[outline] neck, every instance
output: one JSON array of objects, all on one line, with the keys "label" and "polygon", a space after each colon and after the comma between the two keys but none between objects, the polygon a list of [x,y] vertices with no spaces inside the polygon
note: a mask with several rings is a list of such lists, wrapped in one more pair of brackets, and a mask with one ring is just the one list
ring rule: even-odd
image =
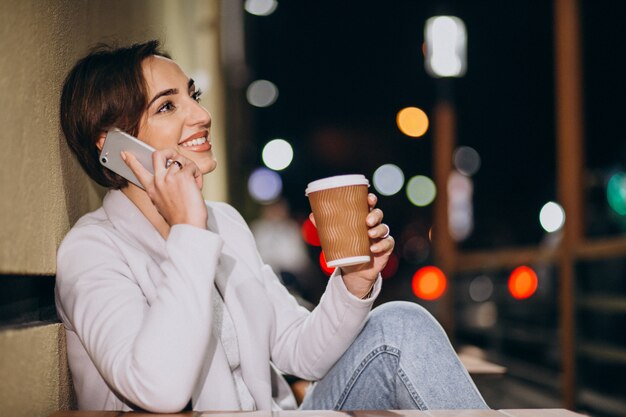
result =
[{"label": "neck", "polygon": [[130,183],[125,187],[120,190],[135,204],[135,205],[148,220],[157,230],[165,240],[167,239],[170,230],[170,226],[158,211],[156,207],[152,202],[147,193],[142,189],[131,183]]}]

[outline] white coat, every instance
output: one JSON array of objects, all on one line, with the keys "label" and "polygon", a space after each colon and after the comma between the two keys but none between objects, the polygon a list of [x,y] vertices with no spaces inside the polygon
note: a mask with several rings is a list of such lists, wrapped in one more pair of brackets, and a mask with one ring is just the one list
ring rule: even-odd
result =
[{"label": "white coat", "polygon": [[173,226],[166,241],[121,191],[109,191],[101,208],[82,217],[64,239],[58,251],[56,291],[56,303],[59,316],[66,328],[68,359],[80,409],[125,411],[138,408],[156,412],[175,412],[183,409],[191,397],[194,410],[238,410],[237,391],[223,347],[212,331],[211,291],[218,287],[234,323],[240,354],[242,376],[259,410],[296,408],[295,402],[287,384],[276,370],[313,381],[322,378],[353,341],[363,326],[381,285],[380,276],[370,299],[360,300],[348,292],[337,270],[330,279],[318,306],[311,313],[298,305],[273,272],[260,258],[251,232],[237,211],[225,203],[208,203],[208,230],[186,225]]}]

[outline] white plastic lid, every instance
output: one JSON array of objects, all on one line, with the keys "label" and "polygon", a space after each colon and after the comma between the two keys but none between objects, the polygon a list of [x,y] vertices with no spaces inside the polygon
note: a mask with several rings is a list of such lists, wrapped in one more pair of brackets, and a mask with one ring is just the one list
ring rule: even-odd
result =
[{"label": "white plastic lid", "polygon": [[355,265],[365,263],[370,261],[370,256],[353,256],[355,257],[350,257],[338,259],[333,261],[328,261],[327,264],[330,267],[341,267]]},{"label": "white plastic lid", "polygon": [[305,195],[309,195],[310,193],[332,188],[356,185],[365,185],[369,187],[369,181],[363,175],[357,174],[353,174],[351,175],[341,175],[320,179],[309,183],[305,191]]}]

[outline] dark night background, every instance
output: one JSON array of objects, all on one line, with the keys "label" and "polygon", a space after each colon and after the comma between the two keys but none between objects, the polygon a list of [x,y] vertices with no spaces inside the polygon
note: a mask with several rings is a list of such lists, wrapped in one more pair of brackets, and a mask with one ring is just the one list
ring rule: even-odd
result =
[{"label": "dark night background", "polygon": [[[553,4],[547,1],[428,1],[354,2],[325,0],[313,2],[281,2],[273,15],[262,17],[246,14],[247,57],[252,79],[267,79],[279,86],[278,102],[267,108],[251,108],[252,144],[246,158],[249,170],[261,165],[260,148],[272,138],[281,137],[293,143],[295,154],[293,164],[280,173],[285,185],[284,193],[296,213],[309,210],[303,191],[309,181],[323,176],[357,172],[370,177],[378,166],[391,162],[403,168],[406,179],[418,174],[432,176],[432,131],[417,139],[406,137],[396,127],[395,116],[405,106],[421,107],[432,118],[433,106],[441,96],[451,97],[457,112],[457,145],[469,145],[479,152],[483,164],[474,178],[475,231],[461,246],[468,249],[538,244],[544,233],[538,222],[538,212],[547,201],[556,200],[554,103]],[[622,42],[626,38],[621,27],[626,11],[625,2],[582,2],[582,28],[587,151],[585,156],[592,180],[602,181],[603,172],[621,164],[621,103],[625,88],[622,81]],[[468,34],[468,71],[463,78],[445,81],[432,79],[425,71],[422,50],[424,22],[435,14],[451,14],[464,20]],[[390,197],[382,197],[380,203],[394,229],[416,219],[429,219],[431,207],[416,208],[402,192]],[[600,224],[600,229],[613,230],[613,226]]]},{"label": "dark night background", "polygon": [[[275,13],[265,17],[245,14],[246,56],[250,79],[268,79],[279,88],[279,99],[269,108],[246,107],[249,130],[238,156],[245,177],[262,164],[260,153],[265,143],[274,138],[284,138],[294,146],[294,162],[280,174],[285,186],[283,192],[296,218],[302,220],[310,210],[303,191],[309,181],[326,176],[359,172],[371,179],[376,168],[390,162],[403,169],[406,180],[417,174],[432,177],[432,114],[437,101],[448,98],[456,109],[456,145],[474,147],[481,156],[481,168],[473,177],[474,231],[459,247],[462,251],[544,246],[551,238],[539,225],[539,211],[547,201],[558,201],[556,181],[554,2],[537,0],[517,1],[480,0],[472,1],[280,1]],[[524,302],[513,302],[505,287],[510,270],[486,271],[495,286],[491,301],[482,304],[471,301],[466,293],[476,275],[459,274],[453,278],[457,342],[482,346],[494,361],[508,365],[508,376],[494,385],[494,381],[479,385],[488,398],[500,398],[504,406],[558,406],[560,361],[557,266],[536,265],[541,283],[536,295]],[[588,239],[624,235],[626,221],[611,210],[606,201],[606,184],[613,173],[625,170],[626,155],[623,110],[626,31],[626,1],[580,1],[584,152],[584,230]],[[608,294],[624,303],[626,262],[623,257],[604,261],[583,261],[577,264],[577,352],[579,407],[594,416],[623,416],[624,404],[613,402],[626,392],[624,340],[624,307],[588,307]],[[405,299],[436,307],[411,295],[411,276],[418,267],[432,263],[431,256],[413,263],[403,257],[403,244],[414,234],[425,238],[432,223],[432,205],[420,209],[409,203],[403,190],[394,196],[378,198],[395,238],[401,267],[394,278],[387,280],[380,300]],[[436,81],[425,72],[422,50],[425,20],[435,15],[455,15],[466,24],[468,68],[464,78]],[[419,107],[429,115],[431,128],[422,138],[408,138],[396,126],[396,112],[407,106]],[[497,310],[497,323],[488,329],[477,329],[471,324],[484,306]],[[243,186],[233,195],[235,202],[249,199],[239,207],[253,207]],[[250,220],[259,214],[260,207],[242,210]],[[597,343],[615,350],[596,350]]]}]

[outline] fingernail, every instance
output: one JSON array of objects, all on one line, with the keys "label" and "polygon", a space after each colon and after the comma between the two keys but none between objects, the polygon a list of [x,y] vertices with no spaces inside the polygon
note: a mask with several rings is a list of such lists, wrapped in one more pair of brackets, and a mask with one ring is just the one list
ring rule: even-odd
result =
[{"label": "fingernail", "polygon": [[120,153],[121,157],[125,162],[127,158],[126,152],[125,151],[121,151]]}]

